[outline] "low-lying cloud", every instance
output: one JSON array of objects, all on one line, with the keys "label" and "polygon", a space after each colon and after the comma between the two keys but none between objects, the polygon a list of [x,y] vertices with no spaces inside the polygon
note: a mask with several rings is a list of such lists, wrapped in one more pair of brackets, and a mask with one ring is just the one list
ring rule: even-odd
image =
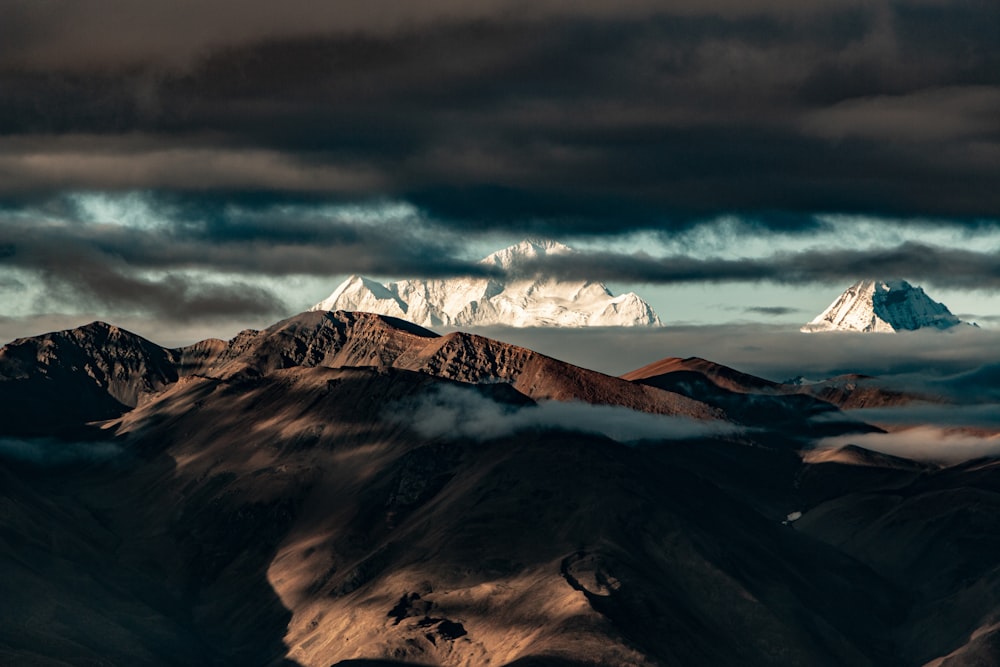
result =
[{"label": "low-lying cloud", "polygon": [[123,455],[124,451],[120,445],[110,442],[68,442],[45,438],[32,439],[0,438],[0,459],[26,463],[39,467],[63,467],[84,464],[103,463],[118,459]]},{"label": "low-lying cloud", "polygon": [[680,325],[643,329],[601,328],[575,329],[522,329],[495,327],[478,329],[477,333],[522,346],[559,359],[613,375],[623,374],[665,357],[700,357],[775,381],[801,376],[817,380],[848,373],[901,377],[889,387],[959,396],[969,401],[985,390],[1000,392],[1000,370],[995,365],[1000,342],[1000,332],[969,327],[946,331],[918,331],[895,334],[807,334],[786,326],[741,324],[735,325],[689,326]]},{"label": "low-lying cloud", "polygon": [[424,438],[469,439],[483,441],[510,436],[520,432],[536,430],[557,430],[602,435],[623,443],[657,440],[674,440],[727,435],[735,432],[738,428],[730,423],[700,421],[687,418],[638,412],[620,406],[596,405],[578,402],[545,401],[535,405],[519,406],[500,403],[484,396],[473,388],[443,385],[413,400],[394,405],[391,412],[395,419],[409,424]]},{"label": "low-lying cloud", "polygon": [[914,403],[895,407],[869,408],[845,411],[849,416],[863,422],[888,426],[931,426],[943,428],[959,428],[1000,429],[1000,405],[992,403],[965,405],[945,404]]},{"label": "low-lying cloud", "polygon": [[908,459],[950,465],[979,458],[1000,456],[1000,435],[983,436],[951,431],[931,426],[921,426],[905,430],[887,433],[874,433],[833,437],[824,439],[817,443],[817,448],[833,449],[851,445],[859,446],[871,450]]}]

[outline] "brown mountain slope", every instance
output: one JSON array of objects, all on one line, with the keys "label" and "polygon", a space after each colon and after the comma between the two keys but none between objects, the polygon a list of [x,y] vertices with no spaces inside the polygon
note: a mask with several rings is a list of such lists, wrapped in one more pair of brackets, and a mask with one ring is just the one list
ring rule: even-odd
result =
[{"label": "brown mountain slope", "polygon": [[[593,437],[534,429],[497,439],[425,439],[408,426],[404,405],[443,384],[467,392],[508,391],[495,397],[515,405],[525,400],[505,385],[469,386],[401,369],[292,367],[253,377],[187,378],[123,418],[119,432],[136,449],[174,462],[151,476],[136,475],[129,506],[146,509],[140,519],[120,519],[148,526],[168,525],[171,538],[155,558],[157,566],[194,591],[195,623],[216,646],[251,645],[227,635],[236,619],[256,618],[269,596],[246,595],[248,582],[268,581],[291,616],[284,638],[291,658],[303,665],[328,665],[355,659],[393,659],[401,663],[444,665],[514,664],[529,659],[560,659],[571,665],[887,664],[875,638],[899,602],[894,591],[851,561],[794,533],[685,467],[679,459]],[[822,607],[795,601],[824,600]]]},{"label": "brown mountain slope", "polygon": [[977,461],[939,470],[904,469],[897,461],[890,461],[891,467],[859,476],[857,471],[870,470],[877,462],[870,460],[861,469],[854,460],[848,464],[818,463],[807,467],[799,481],[805,495],[821,499],[793,524],[798,531],[822,540],[855,557],[911,593],[914,601],[904,622],[894,633],[902,656],[909,664],[959,667],[1000,665],[995,624],[1000,612],[1000,574],[995,555],[1000,547],[1000,465],[995,461]]},{"label": "brown mountain slope", "polygon": [[692,371],[697,372],[709,378],[717,385],[728,390],[741,393],[773,391],[779,391],[781,385],[698,357],[681,358],[677,357],[668,357],[622,375],[623,379],[634,381],[646,380],[669,373],[681,371]]},{"label": "brown mountain slope", "polygon": [[719,409],[732,420],[742,424],[774,433],[779,432],[798,440],[867,429],[866,425],[854,423],[846,417],[836,418],[838,411],[835,406],[809,395],[784,392],[785,387],[699,358],[682,359],[667,358],[621,377],[643,386],[650,386],[684,395]]},{"label": "brown mountain slope", "polygon": [[[915,393],[908,393],[880,387],[877,378],[856,374],[842,375],[822,381],[803,385],[778,383],[754,376],[711,361],[696,357],[683,358],[669,357],[622,375],[623,379],[643,384],[672,389],[677,379],[697,374],[705,378],[716,386],[731,392],[742,394],[781,395],[796,395],[809,396],[844,410],[862,408],[898,406],[918,400],[936,402],[937,398]],[[693,397],[698,396],[682,392]]]},{"label": "brown mountain slope", "polygon": [[211,360],[203,361],[199,373],[212,377],[227,378],[239,375],[262,375],[277,369],[299,366],[352,367],[376,367],[389,366],[470,383],[505,382],[532,399],[576,400],[597,404],[618,405],[647,412],[684,415],[703,419],[723,417],[718,410],[679,394],[642,386],[553,359],[528,349],[470,334],[458,332],[442,336],[395,318],[375,314],[325,311],[303,313],[261,331],[245,331],[235,338]]},{"label": "brown mountain slope", "polygon": [[868,408],[889,407],[903,405],[916,401],[933,402],[941,402],[937,398],[923,394],[903,392],[880,387],[877,378],[856,374],[847,374],[800,387],[798,392],[808,394],[846,410]]}]

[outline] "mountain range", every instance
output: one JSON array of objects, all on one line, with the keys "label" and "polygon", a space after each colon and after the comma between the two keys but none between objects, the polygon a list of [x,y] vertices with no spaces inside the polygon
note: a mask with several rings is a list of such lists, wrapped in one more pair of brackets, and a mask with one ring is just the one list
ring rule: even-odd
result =
[{"label": "mountain range", "polygon": [[520,327],[554,326],[567,327],[596,326],[662,326],[661,321],[650,305],[632,292],[616,296],[602,283],[594,281],[566,281],[529,275],[519,277],[518,273],[528,262],[573,253],[572,249],[557,242],[527,240],[489,255],[479,262],[484,266],[503,270],[511,278],[458,278],[431,280],[406,280],[385,284],[357,275],[350,276],[328,297],[314,306],[311,310],[329,311],[342,310],[371,312],[402,318],[423,326],[457,326],[468,327],[498,325]]},{"label": "mountain range", "polygon": [[839,411],[841,407],[878,407],[944,399],[880,388],[876,379],[853,376],[805,385],[775,383],[699,358],[666,358],[617,379],[495,340],[460,332],[441,336],[400,319],[364,313],[307,312],[262,330],[170,350],[104,322],[15,341],[0,349],[0,663],[14,665],[496,665],[578,667],[585,665],[996,665],[1000,590],[994,538],[1000,531],[1000,466],[987,459],[947,468],[879,454],[856,446],[812,451],[816,438],[880,432]]},{"label": "mountain range", "polygon": [[[351,275],[325,299],[312,307],[314,311],[364,311],[401,318],[422,326],[483,327],[488,326],[539,327],[625,327],[663,326],[663,322],[648,303],[632,292],[616,296],[602,283],[595,281],[567,281],[535,275],[527,270],[533,263],[574,253],[568,246],[548,240],[526,240],[490,254],[479,262],[484,266],[500,270],[507,278],[458,278],[427,280],[406,280],[384,283],[359,275]],[[853,284],[824,311],[800,329],[807,333],[840,331],[887,333],[920,329],[944,330],[962,323],[945,305],[931,299],[922,289],[902,280],[863,279]]]}]

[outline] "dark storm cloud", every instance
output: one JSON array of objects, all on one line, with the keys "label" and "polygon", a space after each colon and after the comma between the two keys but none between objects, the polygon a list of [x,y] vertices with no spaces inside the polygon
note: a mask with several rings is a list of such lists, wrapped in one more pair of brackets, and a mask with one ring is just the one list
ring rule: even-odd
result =
[{"label": "dark storm cloud", "polygon": [[802,309],[782,306],[753,306],[743,309],[743,312],[747,313],[771,316],[775,317],[793,314],[802,312]]},{"label": "dark storm cloud", "polygon": [[[413,231],[413,221],[403,220],[393,225],[376,225],[315,218],[315,212],[277,207],[250,210],[159,198],[134,201],[117,213],[141,220],[137,227],[102,219],[88,219],[94,212],[82,211],[78,200],[71,197],[49,200],[30,207],[0,212],[0,269],[17,269],[44,286],[44,303],[35,307],[59,309],[69,304],[88,307],[96,312],[143,313],[171,322],[256,316],[274,317],[289,314],[279,298],[260,283],[260,278],[307,274],[326,275],[354,272],[376,274],[395,273],[427,275],[483,274],[486,268],[454,258],[456,247]],[[14,288],[25,281],[6,276],[0,287]]]},{"label": "dark storm cloud", "polygon": [[[486,267],[456,258],[458,239],[428,235],[420,220],[404,214],[396,221],[367,223],[341,208],[331,213],[316,207],[273,205],[244,208],[233,204],[165,197],[107,198],[120,208],[109,213],[94,213],[82,206],[78,197],[62,197],[0,212],[0,265],[41,270],[75,279],[78,271],[89,277],[101,263],[138,270],[171,270],[202,269],[222,273],[242,273],[260,276],[282,276],[292,274],[332,275],[348,273],[433,276],[489,275]],[[131,224],[122,224],[110,216],[126,216]],[[89,196],[87,200],[99,204],[106,198]]]},{"label": "dark storm cloud", "polygon": [[46,297],[55,307],[67,303],[88,306],[99,311],[107,309],[145,313],[179,322],[186,322],[202,318],[212,319],[252,315],[277,315],[284,312],[284,305],[266,289],[237,281],[222,285],[203,282],[183,275],[171,274],[154,278],[142,277],[129,267],[100,256],[68,248],[42,255],[29,255],[21,266],[35,270],[47,288]]},{"label": "dark storm cloud", "polygon": [[20,279],[6,278],[0,287],[27,289],[27,281],[44,285],[43,303],[35,306],[59,308],[71,303],[98,311],[137,312],[185,323],[200,318],[212,319],[253,315],[276,315],[284,312],[282,303],[266,289],[237,280],[229,280],[222,283],[197,279],[181,271],[196,265],[189,259],[176,255],[168,239],[156,235],[109,225],[87,225],[48,221],[32,217],[11,219],[0,212],[0,269],[16,269],[30,274]]},{"label": "dark storm cloud", "polygon": [[586,253],[548,257],[541,263],[524,267],[523,271],[569,278],[582,278],[599,276],[601,280],[655,284],[667,284],[742,281],[757,281],[784,284],[852,282],[862,278],[904,277],[914,280],[930,280],[941,286],[988,290],[1000,289],[1000,255],[995,252],[982,252],[907,242],[892,248],[812,250],[780,253],[764,258],[727,259],[684,256],[654,257],[644,254]]},{"label": "dark storm cloud", "polygon": [[36,3],[0,0],[0,190],[14,198],[66,188],[123,189],[144,188],[226,196],[249,191],[359,199],[381,196],[410,201],[434,219],[475,231],[502,225],[546,234],[617,233],[630,228],[679,228],[728,211],[756,217],[766,226],[810,228],[816,211],[940,217],[961,222],[1000,216],[996,166],[1000,157],[1000,6],[987,2],[733,2],[567,2],[342,2],[126,2],[119,0]]},{"label": "dark storm cloud", "polygon": [[459,0],[427,0],[418,4],[386,0],[341,0],[336,3],[316,3],[309,0],[287,0],[279,5],[261,0],[175,0],[169,3],[136,3],[125,0],[48,0],[44,2],[5,0],[0,4],[7,19],[0,29],[0,53],[6,58],[45,67],[142,62],[181,62],[221,47],[256,42],[264,35],[283,38],[320,33],[348,35],[368,34],[384,36],[440,24],[461,24],[497,20],[529,22],[583,18],[591,20],[639,19],[660,13],[678,17],[718,16],[735,18],[773,15],[791,19],[827,14],[831,7],[857,9],[865,3],[819,0],[807,4],[790,0],[760,0],[750,3],[737,0],[676,0],[667,8],[659,0],[538,0],[529,4],[492,0],[470,3]]}]

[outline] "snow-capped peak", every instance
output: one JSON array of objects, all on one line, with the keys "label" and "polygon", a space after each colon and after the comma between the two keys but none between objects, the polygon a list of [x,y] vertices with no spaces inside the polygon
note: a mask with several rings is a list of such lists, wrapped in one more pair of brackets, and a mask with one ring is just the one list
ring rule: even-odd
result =
[{"label": "snow-capped peak", "polygon": [[572,254],[574,250],[563,244],[549,240],[528,239],[514,245],[492,253],[479,262],[483,264],[509,270],[527,262],[548,256]]},{"label": "snow-capped peak", "polygon": [[946,306],[929,298],[922,288],[913,286],[904,280],[878,280],[866,279],[857,282],[851,286],[822,313],[802,328],[802,332],[845,331],[870,332],[892,332],[925,328],[946,329],[961,323],[960,319],[951,313]]},{"label": "snow-capped peak", "polygon": [[344,309],[337,304],[350,303],[356,306],[350,309],[401,317],[406,317],[407,305],[397,295],[384,285],[376,281],[354,274],[347,279],[326,299],[314,306],[311,310],[335,310]]},{"label": "snow-capped peak", "polygon": [[491,278],[458,278],[431,280],[405,280],[384,284],[356,275],[350,277],[327,298],[314,306],[311,310],[345,310],[373,312],[403,318],[422,326],[483,326],[498,325],[522,327],[547,326],[581,327],[586,326],[663,326],[660,320],[649,304],[633,293],[614,296],[603,283],[592,281],[565,281],[534,276],[517,277],[516,270],[519,265],[553,256],[571,254],[573,249],[553,241],[528,240],[490,254],[480,262],[484,265],[501,269],[509,276],[506,280]]}]

